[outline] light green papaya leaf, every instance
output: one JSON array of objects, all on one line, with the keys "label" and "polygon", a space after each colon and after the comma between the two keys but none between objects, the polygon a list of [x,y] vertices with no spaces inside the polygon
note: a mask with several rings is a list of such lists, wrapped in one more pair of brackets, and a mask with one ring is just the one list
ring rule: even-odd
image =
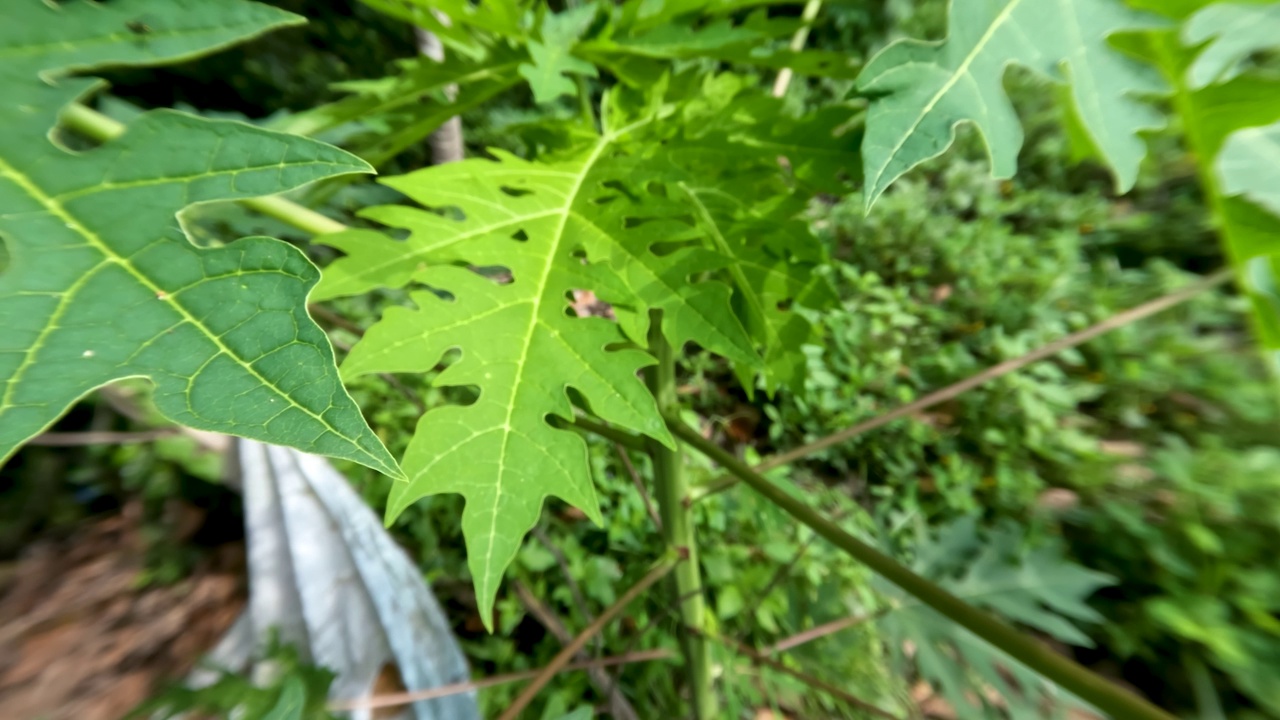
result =
[{"label": "light green papaya leaf", "polygon": [[[1188,146],[1201,161],[1200,175],[1220,238],[1254,309],[1254,328],[1260,345],[1267,350],[1276,371],[1280,371],[1280,298],[1275,272],[1280,264],[1280,217],[1276,216],[1275,173],[1276,128],[1280,121],[1280,82],[1273,73],[1242,68],[1237,61],[1255,51],[1280,47],[1280,16],[1256,5],[1252,11],[1241,4],[1211,4],[1203,0],[1184,0],[1175,9],[1186,19],[1180,31],[1171,30],[1148,33],[1136,50],[1160,70],[1176,93],[1173,106],[1180,112]],[[1251,27],[1235,27],[1241,22]]]},{"label": "light green papaya leaf", "polygon": [[[644,342],[651,308],[662,310],[664,334],[677,346],[694,339],[713,351],[758,367],[751,341],[730,307],[730,287],[718,282],[695,282],[692,277],[724,268],[726,259],[702,246],[695,227],[678,219],[688,208],[649,190],[662,177],[624,154],[620,140],[651,120],[645,118],[614,130],[555,162],[531,163],[495,150],[496,161],[476,159],[430,168],[383,182],[436,212],[393,206],[365,210],[366,217],[410,232],[402,242],[371,231],[354,231],[322,238],[347,254],[328,268],[318,292],[323,296],[359,293],[378,286],[417,282],[430,289],[411,293],[418,310],[392,307],[354,348],[342,368],[347,376],[373,372],[427,372],[452,348],[461,349],[461,358],[438,376],[437,385],[476,385],[480,395],[472,405],[433,409],[422,418],[403,461],[411,482],[393,490],[387,513],[392,519],[421,496],[458,492],[467,499],[462,523],[482,617],[488,621],[501,576],[539,515],[544,497],[555,495],[600,520],[583,440],[574,432],[552,426],[550,416],[572,420],[571,387],[594,414],[619,427],[671,443],[653,399],[636,374],[653,358],[627,346],[623,328],[634,342]],[[590,290],[612,304],[618,323],[597,317],[576,317],[570,306],[573,290]]]},{"label": "light green papaya leaf", "polygon": [[601,43],[596,49],[606,49],[655,58],[671,59],[707,56],[730,47],[751,43],[759,44],[794,28],[789,25],[783,30],[770,34],[763,28],[754,28],[733,24],[728,18],[710,21],[699,28],[689,23],[675,23],[662,25],[630,37],[621,37],[607,44]]},{"label": "light green papaya leaf", "polygon": [[1207,7],[1196,13],[1184,24],[1182,35],[1184,42],[1190,46],[1207,43],[1187,72],[1187,83],[1193,89],[1200,89],[1212,83],[1227,79],[1250,54],[1275,46],[1278,40],[1277,33],[1280,28],[1280,4],[1256,4],[1218,3]]},{"label": "light green papaya leaf", "polygon": [[305,313],[306,297],[320,275],[300,251],[268,238],[248,238],[218,249],[196,249],[182,233],[176,214],[193,203],[254,197],[280,192],[324,177],[370,170],[360,159],[320,143],[224,121],[210,121],[162,110],[132,121],[124,135],[90,151],[73,155],[47,137],[61,108],[96,81],[59,75],[104,64],[149,64],[189,56],[293,20],[291,15],[253,3],[224,0],[119,0],[106,4],[79,2],[57,5],[22,0],[0,11],[0,85],[7,95],[0,112],[0,232],[8,257],[0,286],[0,461],[57,419],[75,401],[97,387],[125,377],[148,377],[155,383],[157,408],[171,419],[196,428],[239,435],[356,461],[397,477],[400,472],[340,384],[328,339]]},{"label": "light green papaya leaf", "polygon": [[[683,187],[694,205],[696,216],[706,229],[718,252],[734,260],[729,266],[748,331],[762,346],[764,385],[770,394],[780,387],[802,389],[807,370],[805,356],[798,348],[816,339],[815,330],[807,319],[796,311],[795,305],[818,309],[827,305],[836,298],[828,281],[815,271],[824,258],[823,248],[789,203],[777,203],[773,206],[743,203],[744,193],[724,192],[733,185],[720,187]],[[744,387],[751,388],[757,364],[735,366]]]},{"label": "light green papaya leaf", "polygon": [[[533,3],[528,0],[360,0],[365,4],[387,14],[431,31],[441,39],[447,47],[460,47],[467,49],[474,47],[475,35],[471,30],[479,30],[504,38],[519,40],[525,36],[522,21]],[[447,24],[440,19],[447,19]]]},{"label": "light green papaya leaf", "polygon": [[872,97],[863,147],[866,203],[868,209],[894,180],[923,161],[941,154],[952,144],[957,124],[973,123],[984,136],[996,178],[1012,177],[1023,138],[1021,126],[1001,83],[1007,66],[1017,63],[1055,81],[1068,83],[1085,129],[1112,169],[1119,191],[1132,187],[1146,149],[1139,132],[1163,126],[1161,115],[1134,96],[1164,90],[1156,75],[1108,46],[1108,38],[1114,34],[1160,25],[1160,19],[1129,9],[1119,0],[951,0],[949,38],[939,43],[905,40],[890,45],[870,60],[857,81],[860,91]]},{"label": "light green papaya leaf", "polygon": [[[311,136],[350,124],[359,124],[371,129],[343,141],[344,146],[375,166],[380,166],[401,152],[420,143],[449,119],[480,105],[519,83],[518,66],[528,58],[524,53],[504,46],[482,51],[479,58],[453,54],[440,63],[425,57],[402,61],[397,74],[388,77],[335,84],[334,89],[353,93],[337,101],[286,117],[272,125],[272,129]],[[449,86],[457,88],[457,95],[451,99],[444,94]]]},{"label": "light green papaya leaf", "polygon": [[[1242,196],[1280,216],[1280,122],[1269,126],[1240,129],[1228,137],[1219,154],[1216,169],[1224,194]],[[1276,249],[1280,251],[1280,235],[1276,240]]]},{"label": "light green papaya leaf", "polygon": [[1228,196],[1226,209],[1232,222],[1234,261],[1240,269],[1241,280],[1248,291],[1254,308],[1260,342],[1271,354],[1275,366],[1280,369],[1280,276],[1280,145],[1280,122],[1268,126],[1242,129],[1229,136],[1220,151],[1215,169],[1224,195]]},{"label": "light green papaya leaf", "polygon": [[550,102],[563,95],[573,95],[576,91],[576,85],[566,76],[572,74],[595,77],[597,73],[595,66],[570,54],[574,45],[585,31],[595,16],[597,8],[593,2],[559,13],[547,13],[542,20],[539,40],[529,40],[527,46],[531,61],[520,65],[518,71],[529,83],[536,102],[543,103]]},{"label": "light green papaya leaf", "polygon": [[754,389],[758,373],[768,394],[783,386],[800,389],[808,363],[801,346],[817,339],[817,331],[798,309],[821,310],[835,299],[827,280],[817,269],[826,261],[825,250],[803,218],[814,188],[846,191],[838,173],[849,167],[857,175],[857,148],[860,132],[850,127],[849,105],[841,104],[797,118],[785,113],[782,100],[730,73],[704,77],[693,73],[676,75],[662,98],[663,105],[675,106],[681,122],[663,124],[670,136],[655,143],[664,149],[656,154],[678,170],[677,192],[703,233],[705,248],[728,260],[725,273],[734,286],[733,308],[756,346],[760,360],[733,365],[748,394]]}]

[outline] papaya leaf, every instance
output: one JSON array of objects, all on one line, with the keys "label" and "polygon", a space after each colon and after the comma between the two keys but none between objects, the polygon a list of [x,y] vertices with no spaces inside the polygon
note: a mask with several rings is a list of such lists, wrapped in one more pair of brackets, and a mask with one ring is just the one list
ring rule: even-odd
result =
[{"label": "papaya leaf", "polygon": [[[825,277],[815,272],[825,258],[823,250],[804,222],[794,218],[798,213],[784,201],[765,204],[746,203],[741,199],[747,193],[733,193],[731,185],[712,187],[693,187],[681,186],[696,208],[695,215],[705,228],[718,253],[732,259],[729,268],[747,329],[762,347],[764,385],[771,395],[779,386],[802,390],[806,369],[806,358],[800,347],[817,339],[815,328],[793,305],[817,309],[827,306],[836,298]],[[758,364],[735,364],[742,384],[750,389]]]},{"label": "papaya leaf", "polygon": [[[355,231],[322,238],[347,254],[330,266],[318,291],[321,296],[359,293],[378,286],[418,282],[430,289],[410,293],[419,310],[393,307],[367,333],[342,366],[345,376],[374,372],[427,372],[453,347],[462,355],[438,376],[438,385],[476,385],[480,395],[472,405],[438,408],[423,415],[403,461],[411,481],[394,489],[387,508],[390,519],[423,496],[454,491],[467,498],[462,523],[482,617],[489,621],[500,578],[539,515],[544,497],[554,494],[601,521],[582,438],[549,422],[551,416],[571,421],[574,411],[567,391],[574,389],[593,413],[613,424],[672,444],[651,395],[636,374],[653,358],[625,345],[624,326],[636,341],[644,339],[651,309],[662,309],[664,331],[674,344],[696,339],[709,349],[749,362],[753,346],[728,305],[730,288],[717,282],[692,282],[690,277],[722,268],[726,260],[698,246],[690,225],[673,217],[674,204],[651,192],[646,172],[621,150],[625,138],[656,119],[651,113],[620,127],[607,104],[602,112],[608,132],[556,162],[531,163],[495,150],[496,160],[475,159],[426,169],[383,182],[436,212],[396,206],[367,209],[364,216],[411,233],[401,242],[371,231]],[[599,317],[575,318],[568,303],[572,290],[592,290],[630,319],[615,324]],[[667,254],[652,252],[660,241],[677,245]]]},{"label": "papaya leaf", "polygon": [[528,40],[528,49],[531,61],[520,65],[519,72],[529,83],[536,102],[543,103],[550,102],[563,95],[573,95],[577,88],[566,76],[570,74],[591,77],[598,75],[595,66],[570,54],[574,45],[587,29],[596,14],[597,8],[593,2],[559,13],[548,13],[543,16],[540,28],[540,40]]},{"label": "papaya leaf", "polygon": [[[1280,217],[1280,122],[1269,126],[1242,129],[1228,137],[1218,157],[1216,170],[1219,176],[1224,194],[1230,196],[1241,195]],[[1280,251],[1280,236],[1276,242],[1276,249]],[[1280,26],[1280,15],[1277,22]]]},{"label": "papaya leaf", "polygon": [[[659,155],[679,170],[678,196],[685,198],[704,235],[704,246],[730,261],[725,271],[735,290],[733,306],[763,358],[762,380],[769,394],[781,386],[801,388],[807,362],[801,346],[818,338],[818,332],[798,309],[822,310],[836,299],[826,277],[818,271],[828,258],[803,217],[810,195],[806,192],[816,187],[845,190],[836,173],[846,166],[856,169],[858,132],[837,132],[837,125],[849,125],[848,105],[840,104],[795,119],[783,112],[783,102],[732,74],[705,77],[690,74],[677,76],[663,101],[677,106],[681,123],[666,123],[676,129],[660,143],[665,150]],[[754,387],[759,363],[735,363],[735,371],[749,393]]]},{"label": "papaya leaf", "polygon": [[1280,271],[1280,122],[1267,126],[1239,130],[1228,137],[1218,157],[1216,171],[1227,200],[1235,243],[1234,260],[1241,269],[1241,280],[1248,290],[1255,311],[1260,342],[1271,354],[1274,367],[1280,369]]},{"label": "papaya leaf", "polygon": [[952,144],[958,123],[974,124],[984,137],[995,177],[1012,177],[1023,136],[1021,125],[1001,83],[1007,66],[1015,62],[1059,83],[1069,83],[1082,124],[1113,170],[1118,191],[1132,187],[1146,148],[1138,133],[1163,126],[1160,114],[1133,96],[1164,91],[1156,75],[1107,46],[1109,36],[1159,25],[1159,18],[1129,9],[1118,0],[951,0],[949,38],[937,43],[906,40],[892,44],[870,60],[858,80],[859,91],[872,97],[863,147],[866,206],[870,207],[893,181],[925,160],[938,156]]},{"label": "papaya leaf", "polygon": [[1275,161],[1275,124],[1280,123],[1280,76],[1265,68],[1242,69],[1238,61],[1254,52],[1280,46],[1280,14],[1266,11],[1272,5],[1210,4],[1201,0],[1177,6],[1185,21],[1182,28],[1147,33],[1134,51],[1157,67],[1173,89],[1173,106],[1180,115],[1189,148],[1200,160],[1200,178],[1222,243],[1253,306],[1254,327],[1260,345],[1269,352],[1273,369],[1280,371],[1280,299],[1276,272],[1280,262],[1280,218],[1275,213],[1274,188],[1265,185],[1275,172],[1266,163]]},{"label": "papaya leaf", "polygon": [[[519,83],[517,67],[528,58],[524,53],[499,45],[483,51],[479,59],[453,54],[440,63],[424,57],[402,61],[397,74],[383,78],[335,84],[335,89],[353,93],[335,102],[292,115],[273,125],[273,129],[301,135],[314,135],[355,122],[372,128],[369,132],[359,134],[342,144],[375,166],[381,166],[399,153],[421,142],[449,119],[484,103]],[[458,86],[458,96],[450,101],[443,92],[447,86]]]},{"label": "papaya leaf", "polygon": [[1230,78],[1241,62],[1254,52],[1274,47],[1277,43],[1276,30],[1280,23],[1280,6],[1274,3],[1262,5],[1252,4],[1218,3],[1207,7],[1193,15],[1183,27],[1183,41],[1192,46],[1207,43],[1188,70],[1187,83],[1193,89],[1200,89],[1212,83]]},{"label": "papaya leaf", "polygon": [[[729,18],[698,14],[734,9],[711,2],[702,7],[685,3],[668,3],[651,15],[638,13],[651,10],[654,3],[630,2],[617,7],[613,15],[613,23],[597,37],[579,43],[574,53],[612,71],[623,81],[639,87],[652,81],[653,77],[636,71],[636,67],[647,67],[651,73],[655,71],[655,61],[702,58],[772,69],[789,68],[798,75],[855,79],[861,68],[860,62],[844,51],[794,50],[778,39],[790,38],[801,25],[793,19],[771,18],[759,10],[737,24]],[[655,24],[657,18],[665,21]]]},{"label": "papaya leaf", "polygon": [[302,253],[283,242],[250,237],[217,249],[198,249],[184,236],[175,215],[192,203],[253,197],[280,192],[324,177],[370,170],[359,158],[317,142],[224,121],[209,121],[169,111],[150,112],[131,122],[124,135],[94,150],[74,155],[49,140],[49,132],[63,106],[95,86],[96,80],[63,76],[102,65],[146,65],[197,54],[296,20],[288,13],[249,2],[218,0],[120,0],[107,4],[76,2],[54,6],[34,0],[7,4],[0,25],[0,86],[7,92],[0,119],[6,131],[0,139],[0,232],[9,260],[0,279],[0,323],[7,330],[0,342],[0,459],[9,457],[20,443],[51,425],[77,398],[121,377],[148,377],[155,383],[157,408],[169,418],[195,428],[244,436],[352,460],[397,477],[400,471],[342,387],[327,338],[305,313],[306,297],[320,274]]},{"label": "papaya leaf", "polygon": [[[466,42],[461,39],[475,36],[467,34],[466,29],[479,30],[500,37],[516,40],[525,38],[522,21],[531,3],[527,0],[361,0],[375,9],[432,31],[448,43],[451,38],[458,38],[457,42]],[[441,21],[441,16],[448,19],[448,24]]]},{"label": "papaya leaf", "polygon": [[770,33],[764,29],[735,25],[728,19],[715,19],[701,27],[696,27],[690,23],[675,23],[659,26],[630,37],[620,37],[608,44],[602,43],[595,47],[599,50],[605,49],[653,58],[676,59],[708,56],[726,48],[751,43],[760,43],[795,30],[791,23]]}]

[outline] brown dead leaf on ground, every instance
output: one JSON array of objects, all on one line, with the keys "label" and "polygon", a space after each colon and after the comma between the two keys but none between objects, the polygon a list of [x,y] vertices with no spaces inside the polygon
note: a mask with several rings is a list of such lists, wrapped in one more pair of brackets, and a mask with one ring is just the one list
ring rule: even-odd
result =
[{"label": "brown dead leaf on ground", "polygon": [[65,540],[42,540],[29,549],[0,588],[0,718],[44,718],[48,720],[116,720],[158,690],[163,683],[184,676],[229,627],[244,607],[244,552],[241,543],[222,546],[200,563],[190,577],[170,586],[138,587],[144,554],[135,513],[127,512],[95,522]]}]

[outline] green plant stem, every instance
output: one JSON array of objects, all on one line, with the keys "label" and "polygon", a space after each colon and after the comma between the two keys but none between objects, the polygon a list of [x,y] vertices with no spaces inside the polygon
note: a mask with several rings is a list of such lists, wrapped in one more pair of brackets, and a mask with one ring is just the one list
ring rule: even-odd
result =
[{"label": "green plant stem", "polygon": [[1030,668],[1117,719],[1132,720],[1176,720],[1172,716],[1144,699],[1091,672],[1009,625],[968,604],[879,551],[854,537],[821,514],[779,488],[732,455],[704,438],[674,415],[668,413],[666,420],[669,430],[683,442],[711,459],[800,522],[920,601]]},{"label": "green plant stem", "polygon": [[593,131],[596,131],[598,127],[588,82],[585,76],[579,75],[574,75],[577,89],[580,116],[584,124]]},{"label": "green plant stem", "polygon": [[[752,468],[759,473],[797,461],[822,450],[847,441],[857,436],[956,397],[969,390],[1092,339],[1110,331],[1163,311],[1230,280],[1235,272],[1228,267],[1184,288],[1116,314],[1094,325],[1056,340],[1023,355],[1000,363],[958,382],[935,391],[916,400],[807,444],[771,457]],[[694,502],[728,489],[740,481],[732,472],[694,489]]]},{"label": "green plant stem", "polygon": [[[662,534],[669,547],[675,548],[688,559],[675,570],[674,604],[678,606],[682,625],[695,631],[682,630],[681,637],[695,717],[699,720],[712,720],[715,716],[715,697],[713,692],[710,659],[705,635],[705,603],[688,487],[683,470],[683,453],[679,444],[674,451],[651,439],[647,439],[647,451],[651,458],[654,472],[655,493],[662,523]],[[653,311],[649,334],[649,348],[658,360],[657,364],[646,369],[646,380],[663,414],[678,412],[679,406],[675,373],[675,352],[662,333],[661,311]]]},{"label": "green plant stem", "polygon": [[[239,203],[250,209],[283,222],[311,235],[323,235],[348,229],[345,225],[320,213],[278,196],[243,199]],[[126,125],[78,103],[73,103],[62,109],[61,118],[66,127],[90,139],[105,142],[124,134]]]},{"label": "green plant stem", "polygon": [[[822,0],[809,0],[802,11],[801,18],[802,25],[794,34],[789,46],[792,51],[797,52],[803,49],[813,23],[822,5]],[[791,68],[787,67],[781,70],[776,78],[772,91],[773,96],[782,97],[786,92],[794,73]]]},{"label": "green plant stem", "polygon": [[614,428],[592,419],[579,415],[569,427],[581,432],[593,434],[616,443],[624,447],[641,452],[648,452],[649,446],[644,439],[636,435]]}]

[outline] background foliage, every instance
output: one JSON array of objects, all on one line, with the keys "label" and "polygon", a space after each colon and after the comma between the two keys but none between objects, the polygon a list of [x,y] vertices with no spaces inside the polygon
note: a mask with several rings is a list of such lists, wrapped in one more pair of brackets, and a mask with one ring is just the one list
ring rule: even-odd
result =
[{"label": "background foliage", "polygon": [[[1280,465],[1276,410],[1264,369],[1250,348],[1247,300],[1225,288],[973,391],[912,420],[899,422],[815,456],[778,479],[858,532],[877,537],[960,588],[1033,567],[1060,567],[1081,581],[1042,600],[1077,621],[1054,634],[1055,619],[1018,618],[1061,640],[1091,639],[1076,657],[1188,715],[1218,705],[1233,719],[1280,716],[1268,684],[1280,664],[1275,552]],[[806,346],[803,381],[747,396],[735,381],[741,370],[708,353],[694,354],[681,370],[682,394],[750,459],[820,437],[1168,291],[1225,262],[1177,125],[1152,133],[1152,148],[1129,195],[1117,197],[1110,173],[1062,129],[1065,110],[1054,90],[1029,73],[1014,71],[1004,87],[1023,118],[1026,138],[1014,180],[991,180],[981,137],[964,130],[951,153],[896,182],[864,217],[862,196],[824,189],[806,218],[834,265],[824,279],[835,292],[829,305],[804,312],[822,334]],[[719,633],[759,648],[843,616],[870,619],[789,652],[786,663],[868,699],[905,699],[924,679],[962,709],[964,680],[947,674],[946,652],[962,651],[966,671],[995,682],[989,659],[908,609],[849,558],[839,555],[752,494],[731,491],[698,503],[698,520],[721,537],[701,558]],[[306,13],[313,23],[174,70],[115,72],[113,94],[147,106],[187,103],[193,111],[285,126],[324,97],[328,81],[379,78],[414,50],[404,27],[358,4],[279,4]],[[574,508],[554,503],[519,549],[512,576],[575,630],[638,578],[661,544],[617,447],[594,440],[587,447],[605,526],[595,526]],[[560,647],[507,583],[496,599],[495,635],[485,634],[462,549],[458,496],[432,496],[406,509],[396,527],[451,612],[479,676],[539,667]],[[194,450],[164,444],[78,450],[56,493],[44,489],[49,450],[30,447],[0,471],[0,490],[48,506],[19,535],[69,523],[133,493],[166,498],[209,472]],[[809,45],[866,58],[896,36],[942,37],[944,2],[849,2],[826,6]],[[547,138],[529,130],[531,121],[573,116],[572,101],[557,94],[572,77],[552,72],[463,117],[471,154],[495,145],[521,156]],[[768,706],[801,717],[862,717],[853,710],[717,645],[726,710],[737,718]],[[429,374],[353,378],[350,392],[395,457],[402,457],[418,416],[404,389],[430,407],[447,399]],[[655,599],[600,637],[600,654],[676,646],[673,614]],[[667,666],[649,663],[616,671],[631,701],[656,715],[679,712]],[[192,215],[210,237],[293,233],[233,207],[219,205]],[[544,696],[549,717],[603,701],[584,674],[562,675]],[[328,195],[322,209],[357,226],[350,209],[399,199],[383,187],[353,183]],[[406,292],[390,288],[326,305],[365,329],[385,303],[406,303]],[[784,102],[793,110],[809,109],[850,89],[850,78],[794,82]],[[353,464],[345,468],[375,507],[385,499],[391,481]],[[358,147],[394,134],[394,122],[381,132],[333,127],[320,137]],[[59,423],[58,430],[132,421],[96,413],[88,402]],[[416,144],[386,159],[385,169],[410,170],[426,163]],[[480,695],[489,713],[507,705],[515,691],[499,687]],[[180,558],[157,554],[157,580],[182,572]],[[329,327],[340,349],[357,340],[346,328]],[[30,518],[29,505],[5,502],[0,513]],[[336,257],[327,247],[304,247],[322,265]],[[711,466],[694,466],[695,479],[715,476]],[[913,659],[902,652],[907,638],[919,649]],[[16,552],[20,536],[0,548]]]}]

